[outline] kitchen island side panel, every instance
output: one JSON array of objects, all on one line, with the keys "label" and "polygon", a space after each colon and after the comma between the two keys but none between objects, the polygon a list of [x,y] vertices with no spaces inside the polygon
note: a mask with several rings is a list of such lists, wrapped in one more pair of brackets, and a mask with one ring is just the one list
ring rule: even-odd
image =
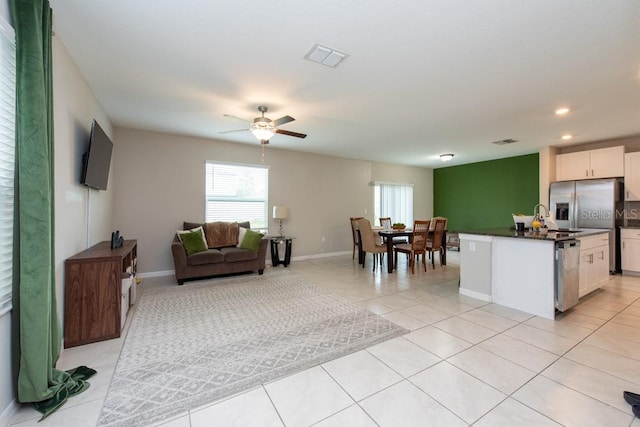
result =
[{"label": "kitchen island side panel", "polygon": [[555,246],[554,241],[517,239],[500,237],[496,237],[493,242],[492,249],[492,298],[494,303],[502,305],[553,320],[555,316]]}]

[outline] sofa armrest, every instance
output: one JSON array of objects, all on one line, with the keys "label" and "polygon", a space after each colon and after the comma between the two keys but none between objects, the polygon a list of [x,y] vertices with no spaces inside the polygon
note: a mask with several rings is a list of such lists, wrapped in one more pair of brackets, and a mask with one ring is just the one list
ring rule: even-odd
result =
[{"label": "sofa armrest", "polygon": [[171,249],[174,261],[175,271],[176,278],[181,279],[183,275],[185,269],[187,265],[187,256],[186,252],[182,243],[178,241],[174,241],[171,246]]},{"label": "sofa armrest", "polygon": [[266,262],[267,251],[269,244],[269,239],[267,238],[262,238],[260,244],[258,254],[258,259],[260,263],[262,269],[264,269]]}]

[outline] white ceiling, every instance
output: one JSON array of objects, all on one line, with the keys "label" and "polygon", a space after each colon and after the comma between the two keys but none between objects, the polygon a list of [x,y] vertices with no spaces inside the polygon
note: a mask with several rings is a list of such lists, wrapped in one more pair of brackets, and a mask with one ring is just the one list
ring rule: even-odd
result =
[{"label": "white ceiling", "polygon": [[[428,167],[443,167],[437,155],[451,152],[456,156],[447,166],[537,152],[540,147],[567,144],[559,138],[565,131],[575,135],[571,144],[640,134],[640,0],[394,0],[277,0],[270,2],[251,0],[135,0],[52,0],[56,36],[62,40],[115,125],[177,133],[257,145],[258,141],[248,132],[220,135],[220,131],[242,128],[243,123],[223,117],[225,113],[249,119],[259,116],[257,105],[269,106],[268,118],[290,115],[297,119],[281,128],[310,135],[305,140],[276,134],[270,146],[336,156]],[[350,56],[336,69],[302,59],[316,42],[347,52]],[[554,115],[555,108],[570,105],[573,113],[561,118]],[[490,142],[507,138],[518,139],[516,144],[497,146]]]}]

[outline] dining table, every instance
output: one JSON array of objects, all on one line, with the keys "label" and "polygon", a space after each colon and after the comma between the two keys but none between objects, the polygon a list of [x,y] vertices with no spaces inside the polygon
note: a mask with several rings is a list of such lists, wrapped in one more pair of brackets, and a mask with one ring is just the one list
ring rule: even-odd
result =
[{"label": "dining table", "polygon": [[[406,228],[404,229],[378,229],[373,231],[378,233],[378,235],[382,237],[387,247],[387,267],[388,273],[392,273],[394,268],[394,247],[393,239],[396,237],[408,237],[410,242],[414,231],[410,228]],[[446,265],[446,249],[442,251],[442,265]],[[446,240],[446,229],[443,235],[443,247]],[[433,230],[429,230],[429,235],[432,239],[433,235]]]}]

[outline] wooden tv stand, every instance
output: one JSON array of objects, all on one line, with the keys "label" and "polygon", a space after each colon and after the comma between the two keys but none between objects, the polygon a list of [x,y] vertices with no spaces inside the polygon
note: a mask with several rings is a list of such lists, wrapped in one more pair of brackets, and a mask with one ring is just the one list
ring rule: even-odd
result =
[{"label": "wooden tv stand", "polygon": [[[131,267],[131,273],[135,276],[137,257],[137,240],[125,240],[122,246],[112,250],[110,241],[103,241],[65,260],[64,348],[120,337],[121,328],[121,315],[126,316],[126,312],[120,313],[123,308],[122,279],[126,274],[127,268]],[[127,305],[129,300],[125,294]]]}]

